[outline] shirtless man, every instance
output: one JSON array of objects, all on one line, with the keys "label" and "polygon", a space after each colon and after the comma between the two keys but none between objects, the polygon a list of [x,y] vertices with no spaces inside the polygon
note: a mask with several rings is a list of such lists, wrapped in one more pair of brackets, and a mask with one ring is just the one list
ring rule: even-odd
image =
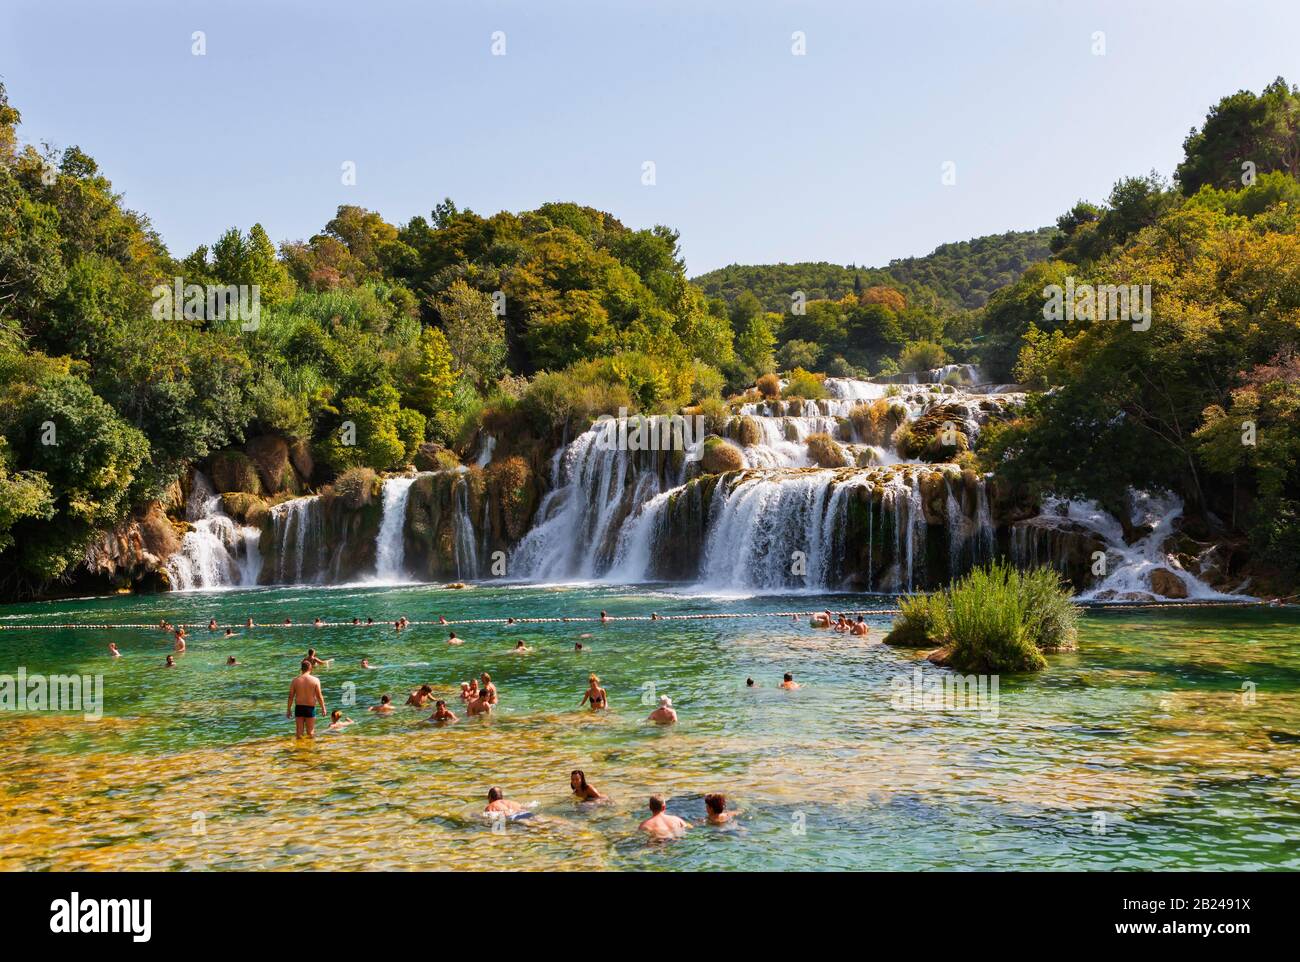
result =
[{"label": "shirtless man", "polygon": [[652,815],[639,825],[639,829],[648,833],[653,839],[664,840],[679,838],[684,835],[686,830],[692,828],[691,824],[677,816],[667,814],[663,797],[659,795],[652,795],[649,800],[649,808]]},{"label": "shirtless man", "polygon": [[520,640],[516,644],[515,648],[513,649],[513,653],[518,654],[524,654],[529,653],[533,650],[527,646],[524,641]]},{"label": "shirtless man", "polygon": [[856,622],[853,623],[851,633],[856,636],[866,636],[868,633],[868,628],[864,620],[863,616],[859,615]]},{"label": "shirtless man", "polygon": [[119,658],[123,656],[114,642],[109,642],[108,649],[113,658]]},{"label": "shirtless man", "polygon": [[235,656],[228,656],[226,664],[228,666],[235,666],[239,664]]},{"label": "shirtless man", "polygon": [[453,723],[458,720],[458,716],[447,708],[445,701],[439,699],[435,704],[435,710],[428,720],[437,723]]},{"label": "shirtless man", "polygon": [[286,718],[294,717],[296,721],[296,737],[314,737],[316,706],[324,713],[326,709],[320,682],[311,672],[311,662],[305,659],[301,663],[301,673],[291,683],[286,712]]},{"label": "shirtless man", "polygon": [[829,628],[832,623],[831,611],[827,610],[821,613],[813,615],[810,621],[810,625],[815,628]]},{"label": "shirtless man", "polygon": [[672,703],[670,697],[666,695],[661,695],[659,701],[659,707],[652,711],[648,717],[649,720],[659,724],[672,724],[678,722],[678,715],[672,707]]},{"label": "shirtless man", "polygon": [[380,705],[370,706],[369,711],[381,714],[391,714],[394,709],[391,703],[392,700],[390,695],[386,694],[381,697]]},{"label": "shirtless man", "polygon": [[231,628],[227,628],[224,633],[224,638],[230,638],[235,636],[235,631]]},{"label": "shirtless man", "polygon": [[490,714],[492,710],[492,701],[486,691],[479,691],[467,704],[467,715],[472,716]]},{"label": "shirtless man", "polygon": [[368,657],[363,657],[360,663],[360,667],[366,669],[372,669],[376,666],[370,665]]},{"label": "shirtless man", "polygon": [[418,689],[410,693],[405,705],[420,708],[425,707],[432,698],[433,689],[430,685],[424,684]]},{"label": "shirtless man", "polygon": [[245,627],[250,629],[254,627],[254,623],[252,617],[247,617]]},{"label": "shirtless man", "polygon": [[218,630],[217,620],[214,618],[209,621],[208,626],[208,630],[211,632]]},{"label": "shirtless man", "polygon": [[791,673],[784,673],[783,680],[778,686],[779,688],[787,690],[794,690],[798,689],[802,686],[795,682]]},{"label": "shirtless man", "polygon": [[185,637],[185,633],[183,628],[178,628],[175,633],[175,643],[174,650],[179,653],[184,653],[187,649]]},{"label": "shirtless man", "polygon": [[173,655],[167,655],[164,667],[167,668],[172,668],[176,667],[176,663]]},{"label": "shirtless man", "polygon": [[515,815],[527,811],[526,807],[514,801],[505,799],[501,789],[494,786],[489,789],[488,796],[488,803],[484,810],[485,814],[501,813],[505,815]]},{"label": "shirtless man", "polygon": [[447,644],[452,645],[459,645],[463,644],[463,640],[459,638],[454,631],[449,633]]}]

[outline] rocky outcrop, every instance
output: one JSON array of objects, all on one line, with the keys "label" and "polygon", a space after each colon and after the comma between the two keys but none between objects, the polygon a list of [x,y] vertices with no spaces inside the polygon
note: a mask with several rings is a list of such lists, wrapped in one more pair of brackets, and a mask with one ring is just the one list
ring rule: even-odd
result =
[{"label": "rocky outcrop", "polygon": [[125,589],[137,586],[155,590],[169,588],[165,567],[167,559],[180,548],[184,524],[174,524],[167,516],[160,502],[155,501],[111,531],[102,533],[88,546],[82,566],[81,577],[104,583],[116,589]]},{"label": "rocky outcrop", "polygon": [[1154,594],[1167,599],[1184,599],[1188,597],[1188,591],[1185,582],[1172,571],[1166,568],[1154,568],[1149,575],[1151,588]]},{"label": "rocky outcrop", "polygon": [[1096,580],[1093,569],[1097,554],[1106,555],[1106,543],[1097,533],[1078,523],[1065,518],[1052,515],[1037,515],[1011,524],[1010,543],[1012,562],[1021,567],[1045,565],[1056,568],[1076,590],[1084,590]]}]

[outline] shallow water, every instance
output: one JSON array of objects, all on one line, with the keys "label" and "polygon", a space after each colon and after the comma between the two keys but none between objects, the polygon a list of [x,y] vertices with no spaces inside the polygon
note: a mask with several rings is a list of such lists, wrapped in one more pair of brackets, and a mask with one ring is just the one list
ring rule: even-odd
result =
[{"label": "shallow water", "polygon": [[[949,674],[879,642],[888,617],[876,617],[869,638],[854,638],[775,618],[455,627],[467,643],[451,648],[439,627],[258,628],[229,639],[197,629],[176,670],[161,668],[171,641],[157,630],[0,630],[0,672],[103,674],[104,718],[30,711],[0,713],[0,869],[359,868],[741,869],[1300,868],[1300,613],[1286,609],[1183,609],[1088,612],[1077,653],[1054,655],[1043,675],[1000,678],[994,712],[915,711],[893,688]],[[273,589],[56,602],[0,609],[0,623],[222,622],[408,617],[417,620],[518,617],[760,612],[865,606],[863,596],[713,598],[609,587],[361,587]],[[287,687],[308,645],[336,662],[321,672],[327,703],[357,720],[348,730],[297,743],[284,716]],[[398,701],[427,681],[463,716],[452,727],[427,725],[428,710],[401,708],[386,718],[364,710],[386,692]],[[683,841],[648,845],[635,831],[652,791],[671,796],[669,809],[698,824]],[[464,718],[456,684],[486,669],[501,690],[500,713],[488,720]],[[497,831],[478,814],[493,783],[540,814]],[[722,791],[741,814],[734,828],[701,827],[704,792]],[[575,805],[566,786],[575,767],[614,800],[605,805]],[[609,691],[612,711],[596,715],[577,707],[592,670]],[[682,722],[664,729],[643,721],[656,694],[670,694]],[[794,692],[774,688],[786,670],[806,687]],[[537,650],[525,656],[510,653],[521,637]],[[115,640],[126,656],[114,662],[105,650]]]}]

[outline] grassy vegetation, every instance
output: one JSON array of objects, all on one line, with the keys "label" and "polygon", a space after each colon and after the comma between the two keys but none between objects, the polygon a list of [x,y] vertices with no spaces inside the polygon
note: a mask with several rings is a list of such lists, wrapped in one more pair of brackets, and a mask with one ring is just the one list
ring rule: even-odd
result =
[{"label": "grassy vegetation", "polygon": [[1048,567],[1022,571],[1000,561],[972,571],[945,590],[928,595],[915,595],[902,599],[901,611],[885,643],[907,647],[934,647],[942,650],[942,663],[960,671],[993,673],[1039,671],[1047,666],[1043,653],[1072,649],[1076,641],[1078,612],[1071,600],[1072,590],[1062,585],[1056,572]]}]

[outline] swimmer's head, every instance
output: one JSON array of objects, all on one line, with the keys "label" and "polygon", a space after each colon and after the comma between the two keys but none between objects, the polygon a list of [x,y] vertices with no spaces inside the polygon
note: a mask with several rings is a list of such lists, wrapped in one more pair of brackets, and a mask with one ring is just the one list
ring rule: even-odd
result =
[{"label": "swimmer's head", "polygon": [[582,642],[575,642],[575,651],[581,651],[583,648]]},{"label": "swimmer's head", "polygon": [[662,795],[652,795],[649,800],[649,808],[652,814],[659,814],[665,809],[665,803]]},{"label": "swimmer's head", "polygon": [[704,800],[707,808],[710,813],[716,816],[722,814],[726,807],[726,797],[722,794],[706,794]]},{"label": "swimmer's head", "polygon": [[421,694],[431,694],[433,689],[430,685],[426,683],[421,686],[419,690]]},{"label": "swimmer's head", "polygon": [[175,662],[174,663],[174,658],[172,655],[166,656],[166,666],[174,666]]},{"label": "swimmer's head", "polygon": [[311,662],[305,659],[301,662],[300,667],[303,672],[309,671],[311,667]]},{"label": "swimmer's head", "polygon": [[593,685],[599,685],[599,678],[594,672],[589,675],[589,683]]},{"label": "swimmer's head", "polygon": [[754,687],[755,683],[751,676],[751,678],[747,678],[746,683],[746,687]]},{"label": "swimmer's head", "polygon": [[503,798],[503,793],[499,787],[493,786],[488,790],[488,798],[489,802],[499,800]]},{"label": "swimmer's head", "polygon": [[435,708],[439,710],[445,709],[445,704],[446,704],[444,700],[437,700],[435,703]]},{"label": "swimmer's head", "polygon": [[381,698],[381,704],[386,705],[391,702],[391,696],[385,693]]},{"label": "swimmer's head", "polygon": [[491,684],[491,677],[489,673],[483,672],[481,675],[481,680],[485,686],[486,685]]},{"label": "swimmer's head", "polygon": [[783,677],[783,681],[788,682],[793,682],[793,677],[791,673],[785,673]]},{"label": "swimmer's head", "polygon": [[661,695],[659,699],[659,704],[661,709],[672,708],[672,702],[669,696],[665,695]]},{"label": "swimmer's head", "polygon": [[314,648],[309,648],[307,653],[308,657],[314,656],[316,652]]},{"label": "swimmer's head", "polygon": [[336,709],[331,712],[331,720],[336,723],[340,718],[342,714],[341,709]]},{"label": "swimmer's head", "polygon": [[227,660],[227,665],[233,665],[237,663],[235,656],[229,656]]},{"label": "swimmer's head", "polygon": [[585,773],[581,770],[573,770],[571,773],[571,787],[575,790],[586,790],[587,784]]},{"label": "swimmer's head", "polygon": [[516,649],[521,649],[525,647],[525,642],[521,640],[516,643]]}]

